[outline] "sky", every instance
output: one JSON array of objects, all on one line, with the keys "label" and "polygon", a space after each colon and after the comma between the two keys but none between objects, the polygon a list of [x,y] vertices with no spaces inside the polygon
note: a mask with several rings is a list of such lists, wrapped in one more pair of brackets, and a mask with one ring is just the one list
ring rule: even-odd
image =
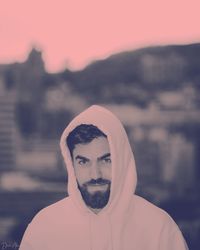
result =
[{"label": "sky", "polygon": [[50,72],[57,72],[67,68],[74,70],[81,69],[94,60],[105,58],[110,55],[116,53],[148,46],[172,44],[184,44],[200,42],[200,0],[89,0],[0,0],[0,64],[25,61],[29,53],[33,46],[42,51],[46,69]]}]

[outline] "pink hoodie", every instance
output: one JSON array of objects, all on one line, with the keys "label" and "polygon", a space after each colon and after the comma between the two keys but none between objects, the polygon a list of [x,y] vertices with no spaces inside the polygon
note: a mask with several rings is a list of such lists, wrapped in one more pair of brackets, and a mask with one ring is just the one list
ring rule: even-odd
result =
[{"label": "pink hoodie", "polygon": [[[188,249],[184,239],[178,227],[168,214],[139,196],[134,195],[137,179],[134,157],[129,143],[127,135],[120,121],[109,111],[101,106],[93,105],[80,114],[67,126],[62,135],[60,143],[62,153],[67,167],[68,175],[68,189],[69,197],[62,200],[42,210],[37,214],[29,225],[24,235],[20,248],[20,250],[86,250],[184,250]],[[80,124],[93,124],[106,134],[109,142],[112,161],[112,178],[110,198],[108,204],[97,214],[93,213],[85,204],[78,189],[70,154],[66,144],[66,138],[73,129]]]}]

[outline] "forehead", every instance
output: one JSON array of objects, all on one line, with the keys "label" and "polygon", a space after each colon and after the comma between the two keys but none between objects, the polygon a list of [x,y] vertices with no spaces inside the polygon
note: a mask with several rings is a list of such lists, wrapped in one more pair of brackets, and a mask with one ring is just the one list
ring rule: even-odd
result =
[{"label": "forehead", "polygon": [[89,143],[85,144],[79,144],[75,145],[75,147],[73,153],[73,157],[80,155],[89,158],[96,158],[110,152],[109,142],[108,142],[107,138],[103,137],[99,137],[94,139]]}]

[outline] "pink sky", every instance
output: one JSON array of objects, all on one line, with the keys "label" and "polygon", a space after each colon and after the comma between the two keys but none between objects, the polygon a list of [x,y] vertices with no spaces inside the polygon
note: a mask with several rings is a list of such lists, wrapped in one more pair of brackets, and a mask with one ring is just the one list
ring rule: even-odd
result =
[{"label": "pink sky", "polygon": [[61,70],[65,67],[73,69],[80,69],[93,60],[103,58],[113,53],[151,45],[174,44],[185,44],[189,43],[200,42],[200,0],[137,0],[76,0],[0,0],[0,63],[9,63],[15,61],[24,61],[33,44],[43,51],[43,57],[45,61],[47,70],[53,72]]}]

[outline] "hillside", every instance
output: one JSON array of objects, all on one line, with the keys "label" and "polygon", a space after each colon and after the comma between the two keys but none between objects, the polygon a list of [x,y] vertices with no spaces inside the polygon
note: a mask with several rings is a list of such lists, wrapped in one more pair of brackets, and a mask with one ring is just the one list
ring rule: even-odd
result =
[{"label": "hillside", "polygon": [[115,102],[120,103],[129,102],[141,106],[146,106],[150,100],[152,100],[157,92],[164,91],[176,91],[188,86],[192,87],[196,90],[199,90],[200,86],[200,44],[193,44],[189,45],[179,45],[156,47],[150,47],[133,51],[124,52],[113,55],[103,60],[93,62],[81,71],[73,72],[73,85],[76,90],[77,91],[88,98],[92,102],[97,100],[100,102]]}]

